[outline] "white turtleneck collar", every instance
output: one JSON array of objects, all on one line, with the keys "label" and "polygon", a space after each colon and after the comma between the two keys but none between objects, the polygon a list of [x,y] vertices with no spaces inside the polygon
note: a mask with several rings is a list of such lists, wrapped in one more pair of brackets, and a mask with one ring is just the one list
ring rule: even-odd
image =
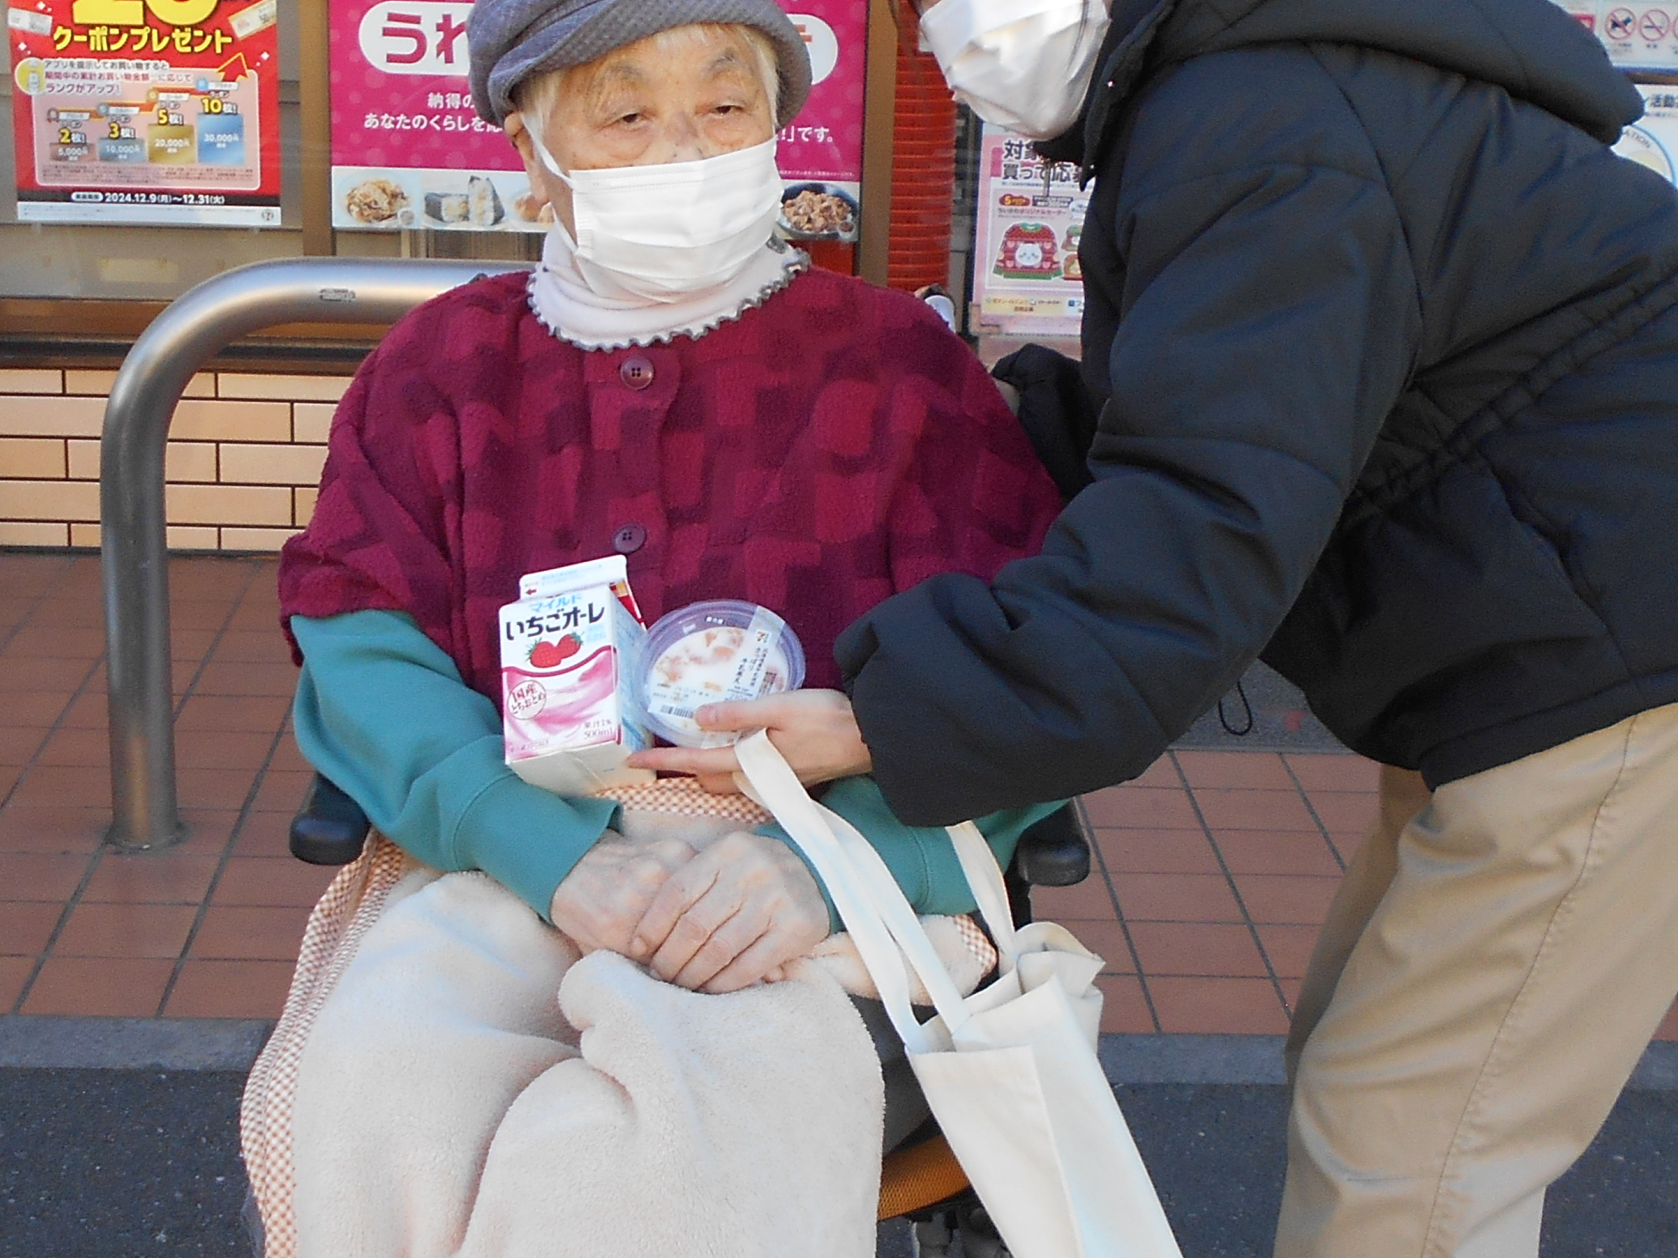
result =
[{"label": "white turtleneck collar", "polygon": [[541,264],[533,271],[528,287],[529,303],[538,320],[556,336],[583,349],[617,349],[667,342],[679,335],[697,337],[759,305],[808,266],[808,256],[775,237],[753,255],[734,277],[709,289],[663,303],[631,295],[602,295],[589,286],[576,264],[574,243],[564,225],[556,223],[547,234]]}]

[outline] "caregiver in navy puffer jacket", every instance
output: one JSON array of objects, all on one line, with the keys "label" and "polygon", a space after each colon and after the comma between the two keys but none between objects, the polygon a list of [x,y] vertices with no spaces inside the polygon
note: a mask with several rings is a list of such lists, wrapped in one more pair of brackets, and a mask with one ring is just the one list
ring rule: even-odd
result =
[{"label": "caregiver in navy puffer jacket", "polygon": [[[924,826],[1089,790],[1137,776],[1263,652],[1349,745],[1384,763],[1379,816],[1339,882],[1299,989],[1288,990],[1289,1158],[1274,1246],[1277,1258],[1537,1258],[1547,1188],[1594,1138],[1678,990],[1678,192],[1609,149],[1641,100],[1584,28],[1550,0],[1116,0],[1079,125],[1047,147],[1095,177],[1080,249],[1087,299],[1080,389],[1063,367],[1023,371],[1022,420],[1041,437],[1046,414],[1074,411],[1038,448],[1070,500],[1037,556],[1007,564],[991,582],[945,573],[877,604],[835,643],[850,696],[783,696],[714,714],[719,727],[767,726],[809,782],[869,769],[899,819]],[[922,0],[949,8],[927,26],[946,78],[998,118],[1050,120],[1072,75],[1013,71],[1066,55],[1045,30],[1099,30],[1104,0]],[[1250,873],[1289,859],[1284,837],[1252,831],[1235,884],[1256,921],[1302,922],[1297,901],[1267,919]],[[661,765],[724,776],[729,753],[700,751]],[[1086,475],[1065,453],[1093,430]],[[1298,877],[1288,894],[1314,895],[1335,881]]]},{"label": "caregiver in navy puffer jacket", "polygon": [[1582,26],[1547,0],[1119,0],[1080,125],[1050,148],[1096,178],[1081,249],[1087,296],[1082,372],[1101,412],[1087,486],[1062,515],[1040,557],[1011,564],[993,583],[947,574],[879,604],[842,637],[838,650],[880,787],[903,820],[936,824],[1110,784],[1137,775],[1260,655],[1300,686],[1325,724],[1354,749],[1442,784],[1516,760],[1678,698],[1678,207],[1670,185],[1606,147],[1641,110],[1640,97]]}]

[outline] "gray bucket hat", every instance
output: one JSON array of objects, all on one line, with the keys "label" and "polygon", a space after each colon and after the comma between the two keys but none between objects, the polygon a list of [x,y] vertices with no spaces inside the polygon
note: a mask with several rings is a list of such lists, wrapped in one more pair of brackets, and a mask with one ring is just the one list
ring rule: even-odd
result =
[{"label": "gray bucket hat", "polygon": [[802,37],[776,0],[477,0],[469,19],[470,82],[475,109],[484,120],[500,124],[513,109],[512,92],[526,78],[555,69],[587,63],[619,47],[670,28],[701,23],[749,25],[763,32],[776,47],[779,83],[778,119],[784,126],[802,108],[811,88],[811,68]]}]

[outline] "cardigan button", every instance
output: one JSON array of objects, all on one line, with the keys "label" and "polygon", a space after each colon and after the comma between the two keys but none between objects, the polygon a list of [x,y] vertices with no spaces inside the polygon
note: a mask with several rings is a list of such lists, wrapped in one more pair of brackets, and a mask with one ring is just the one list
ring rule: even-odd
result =
[{"label": "cardigan button", "polygon": [[647,539],[647,531],[641,524],[629,523],[618,528],[613,536],[612,542],[614,550],[621,555],[633,554],[643,547]]},{"label": "cardigan button", "polygon": [[643,390],[653,382],[654,370],[652,362],[644,356],[636,355],[624,360],[620,368],[620,376],[625,386],[635,390]]}]

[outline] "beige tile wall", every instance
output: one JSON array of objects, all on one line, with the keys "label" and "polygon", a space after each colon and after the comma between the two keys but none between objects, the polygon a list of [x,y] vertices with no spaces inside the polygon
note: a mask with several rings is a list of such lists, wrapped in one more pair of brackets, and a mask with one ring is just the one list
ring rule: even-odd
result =
[{"label": "beige tile wall", "polygon": [[[206,372],[193,378],[171,424],[165,460],[168,537],[172,549],[207,551],[273,551],[307,523],[314,506],[330,419],[349,378]],[[106,396],[116,373],[101,371],[0,368],[0,546],[95,547],[99,544],[100,435]]]}]

